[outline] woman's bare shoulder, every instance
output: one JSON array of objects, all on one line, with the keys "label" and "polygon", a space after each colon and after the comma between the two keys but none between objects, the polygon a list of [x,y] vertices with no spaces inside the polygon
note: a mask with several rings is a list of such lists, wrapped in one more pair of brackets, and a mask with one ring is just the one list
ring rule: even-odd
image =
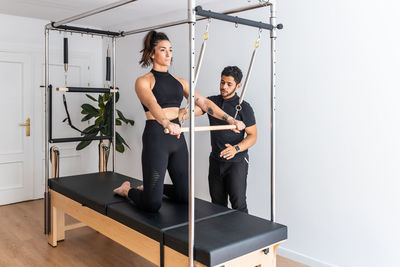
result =
[{"label": "woman's bare shoulder", "polygon": [[154,79],[154,75],[150,72],[147,73],[137,78],[136,81],[152,81],[150,80]]},{"label": "woman's bare shoulder", "polygon": [[137,78],[136,81],[136,85],[150,85],[154,79],[154,77],[152,73],[150,72],[145,74],[144,75]]},{"label": "woman's bare shoulder", "polygon": [[182,85],[185,89],[186,88],[188,87],[188,83],[185,79],[178,77],[174,75],[172,76],[179,81]]}]

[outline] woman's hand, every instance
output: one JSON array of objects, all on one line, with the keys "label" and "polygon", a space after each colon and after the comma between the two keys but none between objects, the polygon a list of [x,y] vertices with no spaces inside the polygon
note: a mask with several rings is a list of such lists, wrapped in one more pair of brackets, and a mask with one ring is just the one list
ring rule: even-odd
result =
[{"label": "woman's hand", "polygon": [[175,123],[169,122],[164,127],[165,130],[163,131],[167,134],[174,135],[179,139],[181,134],[181,129],[180,125]]},{"label": "woman's hand", "polygon": [[237,127],[231,131],[234,131],[236,133],[240,133],[240,131],[246,128],[246,126],[242,121],[238,120],[234,120],[233,125],[234,125]]}]

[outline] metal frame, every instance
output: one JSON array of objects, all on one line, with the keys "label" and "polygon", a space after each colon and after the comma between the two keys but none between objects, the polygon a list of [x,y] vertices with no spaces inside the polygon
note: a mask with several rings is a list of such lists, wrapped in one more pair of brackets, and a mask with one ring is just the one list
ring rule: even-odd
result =
[{"label": "metal frame", "polygon": [[[83,141],[104,140],[109,139],[110,141],[113,137],[113,135],[107,136],[101,136],[83,137],[79,137],[57,138],[53,138],[52,131],[52,109],[53,105],[52,94],[53,89],[52,85],[49,85],[48,88],[49,95],[48,100],[49,113],[48,114],[48,120],[49,120],[47,128],[48,132],[48,139],[45,139],[50,143],[55,143],[78,142]],[[92,93],[110,93],[110,89],[106,88],[98,88],[76,87],[69,87],[67,88],[62,88],[65,89],[69,89],[69,90],[65,92],[76,93],[87,92]],[[112,118],[110,118],[112,122],[113,122]]]},{"label": "metal frame", "polygon": [[[270,110],[271,114],[270,121],[271,170],[270,174],[271,196],[271,221],[275,221],[275,119],[275,100],[276,78],[276,44],[277,30],[284,27],[280,24],[276,25],[276,11],[275,2],[268,1],[255,5],[231,10],[219,13],[203,10],[200,6],[195,7],[196,0],[188,0],[188,19],[127,31],[114,32],[88,28],[83,28],[64,25],[71,22],[87,17],[133,2],[138,0],[123,0],[56,22],[49,23],[45,27],[45,181],[45,228],[44,230],[47,235],[50,231],[49,217],[50,198],[48,185],[49,173],[49,142],[56,142],[81,141],[81,138],[70,138],[52,139],[51,134],[51,106],[51,94],[52,89],[49,83],[49,30],[62,31],[108,37],[112,38],[112,53],[113,61],[112,66],[113,88],[116,88],[116,39],[122,37],[153,30],[185,24],[189,24],[189,30],[190,60],[189,64],[190,70],[190,97],[189,156],[189,257],[189,266],[193,267],[194,261],[194,181],[195,169],[194,144],[195,120],[194,111],[195,103],[194,99],[195,71],[195,27],[196,21],[212,18],[244,25],[266,29],[270,30],[271,50],[270,67],[271,65],[270,102]],[[263,23],[227,15],[254,9],[269,6],[270,10],[269,24]],[[115,132],[115,118],[116,114],[115,103],[115,95],[116,91],[114,89],[113,94],[112,132],[113,152],[113,156],[112,165],[115,172],[115,143],[116,139]],[[89,140],[109,139],[110,135],[106,137],[94,137]],[[201,17],[197,18],[196,15]]]},{"label": "metal frame", "polygon": [[195,27],[196,21],[195,8],[195,4],[196,0],[188,0],[188,10],[189,30],[189,46],[190,44],[189,55],[190,78],[189,107],[190,111],[189,122],[189,189],[189,219],[188,234],[189,240],[188,245],[189,267],[194,267],[194,242],[195,234],[194,230],[195,226],[195,202],[194,195],[195,189],[194,185],[195,169],[195,132],[194,134],[195,126],[195,58]]},{"label": "metal frame", "polygon": [[281,24],[277,25],[276,22],[276,8],[275,4],[270,4],[270,24],[275,26],[270,32],[270,41],[271,45],[270,50],[271,57],[270,58],[270,117],[270,191],[271,189],[270,196],[270,217],[271,221],[275,222],[276,205],[275,204],[275,183],[276,179],[275,162],[275,101],[276,79],[276,45],[277,29],[282,29],[283,27]]}]

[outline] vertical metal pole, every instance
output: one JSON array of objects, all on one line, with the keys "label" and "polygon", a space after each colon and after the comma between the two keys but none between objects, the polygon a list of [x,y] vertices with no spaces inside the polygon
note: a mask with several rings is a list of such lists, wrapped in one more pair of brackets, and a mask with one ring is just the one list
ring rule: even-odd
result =
[{"label": "vertical metal pole", "polygon": [[194,133],[195,121],[194,109],[195,111],[195,90],[195,47],[195,25],[196,21],[195,10],[195,0],[188,0],[188,16],[189,24],[190,62],[190,91],[189,95],[190,101],[190,127],[189,125],[190,133],[190,144],[189,155],[190,159],[189,164],[189,243],[189,249],[188,247],[189,255],[189,267],[194,267],[194,227],[194,213],[195,209],[194,202],[194,185],[195,171],[194,167],[195,161],[195,149],[194,145],[195,139]]},{"label": "vertical metal pole", "polygon": [[271,76],[270,105],[271,111],[270,109],[271,114],[270,121],[270,144],[271,148],[270,151],[271,155],[270,156],[271,160],[270,165],[271,170],[270,174],[271,182],[271,221],[275,222],[275,181],[276,177],[275,166],[275,100],[276,78],[276,30],[277,32],[276,25],[276,11],[275,6],[276,2],[270,4],[270,24],[275,27],[270,31],[271,49],[271,58],[270,56],[271,64]]},{"label": "vertical metal pole", "polygon": [[[112,145],[113,149],[112,168],[113,172],[115,171],[115,167],[116,149],[116,121],[115,123],[116,117],[116,94],[114,91],[113,96],[113,109],[112,128]],[[116,89],[116,39],[114,36],[112,39],[112,58],[113,62],[112,66],[113,84],[113,89]]]},{"label": "vertical metal pole", "polygon": [[50,202],[48,186],[49,172],[49,145],[48,141],[49,137],[48,135],[49,123],[49,118],[48,114],[49,110],[49,30],[46,25],[45,32],[45,89],[45,110],[44,114],[45,118],[45,138],[44,142],[45,146],[45,171],[44,169],[45,177],[45,184],[44,203],[45,215],[44,226],[44,230],[45,234],[50,234],[50,226],[49,222],[50,216],[49,212],[50,210]]}]

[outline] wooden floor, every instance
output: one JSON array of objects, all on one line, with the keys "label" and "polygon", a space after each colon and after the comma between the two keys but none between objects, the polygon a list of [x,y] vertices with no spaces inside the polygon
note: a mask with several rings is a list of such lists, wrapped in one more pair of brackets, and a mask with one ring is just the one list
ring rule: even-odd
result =
[{"label": "wooden floor", "polygon": [[[104,236],[89,228],[85,227],[66,232],[66,241],[60,242],[57,248],[53,248],[47,244],[47,239],[43,232],[43,200],[36,200],[9,205],[0,206],[0,266],[92,266],[120,266],[143,267],[152,267],[156,266]],[[305,265],[294,262],[282,257],[278,257],[277,267],[304,267]],[[66,223],[73,222],[73,218],[68,217]]]}]

